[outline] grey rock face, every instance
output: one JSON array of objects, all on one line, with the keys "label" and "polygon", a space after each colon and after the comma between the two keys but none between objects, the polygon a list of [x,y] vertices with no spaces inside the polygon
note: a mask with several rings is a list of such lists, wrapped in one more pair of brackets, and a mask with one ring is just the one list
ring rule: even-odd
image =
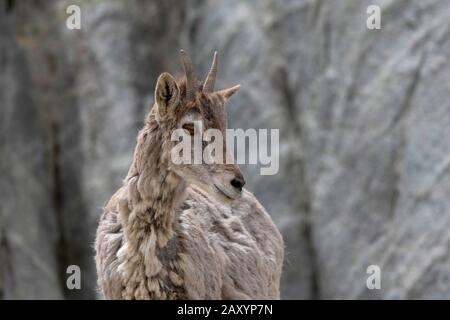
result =
[{"label": "grey rock face", "polygon": [[[284,298],[450,298],[449,244],[450,114],[450,8],[447,1],[430,0],[424,1],[213,1],[193,0],[180,4],[176,1],[116,1],[13,2],[12,8],[0,1],[0,36],[1,166],[4,177],[0,181],[1,206],[0,225],[0,289],[2,298],[94,298],[96,278],[91,245],[101,208],[121,182],[130,164],[137,132],[153,102],[153,92],[157,76],[165,70],[180,77],[179,48],[190,52],[200,78],[206,75],[214,49],[219,51],[218,89],[241,83],[241,92],[227,105],[230,128],[280,128],[280,169],[276,176],[260,176],[258,165],[243,165],[248,187],[267,209],[282,232],[286,243],[286,259],[282,288]],[[67,4],[80,4],[82,15],[82,30],[68,30],[65,26]],[[82,272],[82,290],[65,290],[66,268],[72,264],[80,265]],[[380,4],[382,11],[382,30],[366,29],[366,8],[372,4]],[[381,266],[382,290],[367,290],[368,265]]]},{"label": "grey rock face", "polygon": [[1,106],[0,121],[0,170],[1,174],[0,185],[1,202],[0,221],[0,297],[7,299],[30,299],[49,298],[56,299],[62,297],[56,251],[57,249],[59,232],[56,221],[56,215],[51,197],[54,186],[53,179],[51,151],[47,142],[47,131],[43,115],[38,108],[33,96],[33,86],[27,61],[23,50],[19,49],[14,39],[5,7],[3,2],[0,6],[0,68],[0,102]]},{"label": "grey rock face", "polygon": [[[448,285],[443,265],[448,255],[448,226],[450,215],[448,204],[448,146],[449,66],[448,61],[450,8],[442,1],[394,2],[382,5],[384,23],[382,30],[373,32],[366,30],[359,22],[358,14],[369,4],[363,2],[346,8],[346,24],[360,26],[354,28],[354,36],[345,32],[341,34],[340,19],[330,19],[331,29],[336,30],[336,41],[330,44],[330,61],[322,75],[318,75],[305,99],[311,99],[302,117],[312,120],[305,126],[308,138],[306,154],[311,157],[308,173],[311,177],[313,230],[321,294],[324,298],[450,298],[442,287]],[[382,290],[373,292],[366,289],[365,283],[367,265],[379,265],[382,272]],[[315,106],[311,96],[333,95],[332,103],[322,97]],[[324,117],[316,112],[327,109],[332,109],[330,117]],[[339,12],[339,7],[329,7],[328,12]],[[331,87],[322,83],[331,82]]]}]

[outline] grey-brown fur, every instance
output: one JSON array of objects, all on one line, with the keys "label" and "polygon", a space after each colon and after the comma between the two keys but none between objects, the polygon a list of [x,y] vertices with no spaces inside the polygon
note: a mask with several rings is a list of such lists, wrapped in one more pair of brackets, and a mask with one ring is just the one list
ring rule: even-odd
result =
[{"label": "grey-brown fur", "polygon": [[[217,190],[227,190],[230,177],[242,177],[237,164],[207,165],[173,165],[168,155],[175,142],[170,141],[171,132],[179,127],[191,115],[200,116],[206,128],[215,128],[224,132],[226,124],[225,102],[239,87],[215,92],[203,92],[203,84],[183,81],[176,82],[169,74],[165,73],[159,77],[155,93],[156,102],[148,116],[145,126],[139,133],[133,162],[123,185],[111,198],[105,208],[99,223],[95,246],[99,288],[104,297],[109,299],[279,299],[279,287],[283,258],[283,244],[281,236],[268,214],[252,194],[244,189],[241,194],[230,191],[230,198]],[[215,79],[209,79],[207,89],[213,88]],[[189,86],[193,96],[187,100],[186,91]]]}]

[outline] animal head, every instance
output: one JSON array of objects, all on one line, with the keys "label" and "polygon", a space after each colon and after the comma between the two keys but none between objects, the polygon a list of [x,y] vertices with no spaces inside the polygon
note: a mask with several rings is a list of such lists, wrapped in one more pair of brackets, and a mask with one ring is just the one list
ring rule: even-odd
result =
[{"label": "animal head", "polygon": [[[169,169],[189,183],[193,184],[223,200],[232,200],[240,197],[245,180],[237,164],[225,160],[233,159],[227,149],[225,140],[227,124],[225,105],[228,99],[240,89],[239,85],[224,90],[214,91],[214,87],[217,70],[217,52],[215,52],[211,68],[205,80],[201,82],[197,80],[190,57],[181,49],[181,59],[186,78],[180,81],[175,80],[169,73],[163,73],[158,78],[155,91],[155,117],[159,125],[159,129],[166,132],[163,150],[167,159]],[[185,135],[193,139],[210,129],[214,129],[220,133],[223,157],[222,161],[207,164],[204,160],[199,163],[173,163],[168,154],[177,143],[171,139],[169,134],[178,129],[182,129]],[[191,146],[190,155],[194,156],[195,152],[194,148],[199,146],[192,142]],[[200,136],[202,142],[200,146],[202,152],[207,145]]]}]

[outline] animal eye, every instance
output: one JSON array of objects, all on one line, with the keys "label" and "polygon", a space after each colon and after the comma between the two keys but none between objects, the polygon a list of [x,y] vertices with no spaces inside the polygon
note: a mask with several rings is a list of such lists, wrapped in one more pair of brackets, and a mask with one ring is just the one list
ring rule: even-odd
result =
[{"label": "animal eye", "polygon": [[188,131],[190,135],[194,135],[194,124],[192,123],[187,123],[183,125],[182,128]]}]

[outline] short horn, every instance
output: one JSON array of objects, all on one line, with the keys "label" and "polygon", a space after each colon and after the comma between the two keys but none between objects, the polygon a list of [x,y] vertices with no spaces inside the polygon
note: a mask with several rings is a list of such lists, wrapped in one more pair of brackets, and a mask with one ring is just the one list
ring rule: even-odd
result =
[{"label": "short horn", "polygon": [[213,92],[214,88],[217,71],[217,50],[216,52],[215,50],[212,64],[206,79],[205,80],[203,86],[203,92]]},{"label": "short horn", "polygon": [[181,59],[184,69],[187,81],[186,86],[186,97],[189,101],[190,100],[194,97],[197,90],[197,85],[192,62],[189,56],[184,50],[180,50]]},{"label": "short horn", "polygon": [[230,88],[217,91],[217,95],[218,94],[227,100],[234,94],[240,91],[240,85],[237,85]]}]

